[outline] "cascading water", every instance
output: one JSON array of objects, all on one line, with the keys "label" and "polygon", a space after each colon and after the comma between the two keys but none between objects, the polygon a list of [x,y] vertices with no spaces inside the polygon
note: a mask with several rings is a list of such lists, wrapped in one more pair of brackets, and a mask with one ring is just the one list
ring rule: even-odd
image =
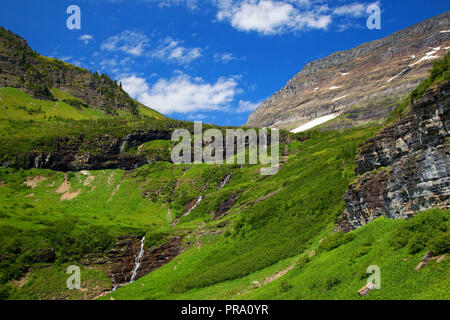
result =
[{"label": "cascading water", "polygon": [[200,196],[197,200],[193,207],[188,210],[185,214],[186,215],[187,215],[198,206],[198,204],[202,201],[203,197],[204,196]]},{"label": "cascading water", "polygon": [[229,173],[220,183],[217,190],[220,190],[226,185],[230,182],[231,177],[231,173]]},{"label": "cascading water", "polygon": [[140,250],[138,254],[135,258],[135,263],[134,267],[132,271],[132,275],[130,281],[130,282],[134,282],[141,264],[143,255],[144,255],[144,246],[145,236],[141,239],[140,246]]}]

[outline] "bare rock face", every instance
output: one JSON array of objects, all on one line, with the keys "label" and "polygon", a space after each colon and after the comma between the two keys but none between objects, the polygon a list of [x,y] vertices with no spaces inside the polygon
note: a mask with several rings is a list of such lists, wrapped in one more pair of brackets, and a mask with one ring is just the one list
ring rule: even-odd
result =
[{"label": "bare rock face", "polygon": [[325,58],[309,63],[279,91],[259,106],[250,116],[246,125],[250,127],[273,127],[283,129],[294,129],[314,119],[332,114],[341,113],[338,118],[325,125],[329,128],[339,129],[385,119],[400,100],[408,95],[420,82],[426,78],[434,60],[442,57],[450,50],[450,33],[441,31],[447,30],[450,23],[450,13],[448,12],[434,18],[427,20],[382,39],[366,43],[350,50],[335,53]]},{"label": "bare rock face", "polygon": [[422,99],[415,103],[407,113],[403,115],[399,121],[386,127],[374,137],[363,144],[359,149],[356,168],[357,179],[350,185],[345,197],[347,210],[340,222],[341,230],[355,229],[371,221],[380,216],[384,216],[394,219],[411,217],[423,210],[434,207],[450,208],[450,144],[449,140],[450,122],[450,83],[449,81],[427,91]]},{"label": "bare rock face", "polygon": [[[130,282],[136,261],[136,257],[139,253],[140,249],[140,239],[137,237],[124,237],[117,242],[114,247],[106,255],[106,262],[109,267],[111,278],[113,281],[113,286],[123,285],[124,284]],[[169,262],[181,253],[183,249],[182,242],[183,237],[175,237],[177,238],[172,238],[166,243],[156,248],[150,249],[144,248],[144,252],[141,259],[141,263],[137,271],[135,279],[136,280]]]},{"label": "bare rock face", "polygon": [[[9,159],[0,152],[0,158],[5,159],[0,162],[0,166],[28,169],[32,168],[47,169],[62,171],[96,170],[113,169],[131,170],[147,164],[150,160],[143,155],[136,153],[133,154],[124,152],[124,146],[135,147],[147,142],[155,140],[171,140],[171,130],[159,130],[149,129],[147,130],[137,130],[123,137],[115,137],[111,135],[98,135],[90,138],[80,135],[78,139],[70,139],[67,137],[59,137],[52,141],[52,152],[30,151]],[[166,159],[160,159],[166,161],[171,161],[170,156]],[[86,151],[87,147],[95,152]]]}]

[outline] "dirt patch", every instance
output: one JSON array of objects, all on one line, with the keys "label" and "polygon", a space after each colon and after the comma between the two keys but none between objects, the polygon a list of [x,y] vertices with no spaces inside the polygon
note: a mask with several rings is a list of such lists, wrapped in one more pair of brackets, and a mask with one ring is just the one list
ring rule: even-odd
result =
[{"label": "dirt patch", "polygon": [[34,193],[31,193],[25,196],[28,198],[30,198],[34,196]]},{"label": "dirt patch", "polygon": [[78,190],[74,192],[70,192],[71,186],[70,182],[67,179],[67,174],[65,174],[64,180],[62,184],[59,186],[55,192],[59,194],[61,194],[60,200],[62,201],[65,200],[70,200],[75,198],[81,193],[81,189]]},{"label": "dirt patch", "polygon": [[91,186],[92,182],[95,180],[95,176],[89,175],[83,183],[84,186]]},{"label": "dirt patch", "polygon": [[85,181],[83,183],[84,186],[91,186],[92,182],[95,180],[95,176],[91,175],[89,171],[85,170],[83,170],[79,172],[81,173],[81,174],[85,176],[87,176]]},{"label": "dirt patch", "polygon": [[74,192],[67,192],[63,194],[60,198],[60,200],[70,200],[75,198],[81,193],[81,189],[78,190]]},{"label": "dirt patch", "polygon": [[69,191],[70,191],[70,187],[71,187],[70,183],[67,179],[67,174],[65,174],[64,180],[62,184],[57,188],[55,192],[59,194],[63,194]]},{"label": "dirt patch", "polygon": [[114,175],[112,172],[108,177],[108,183],[107,181],[108,185],[111,185],[113,181]]},{"label": "dirt patch", "polygon": [[291,270],[292,270],[295,265],[296,264],[291,264],[290,266],[283,270],[277,272],[273,275],[265,279],[262,285],[266,285],[280,278],[286,274]]},{"label": "dirt patch", "polygon": [[127,175],[131,173],[131,171],[126,171],[128,172],[125,172],[121,179],[112,192],[108,200],[107,200],[108,202],[111,201],[112,198],[117,192],[120,188],[121,184],[126,177]]},{"label": "dirt patch", "polygon": [[32,189],[36,188],[41,182],[47,179],[47,177],[40,176],[36,176],[32,178],[31,177],[27,177],[27,180],[23,183]]},{"label": "dirt patch", "polygon": [[30,278],[31,272],[27,272],[24,276],[17,280],[12,280],[11,283],[12,284],[18,288],[20,288],[24,285],[25,285],[29,278]]},{"label": "dirt patch", "polygon": [[117,192],[120,188],[121,184],[121,182],[119,182],[119,183],[113,190],[108,200],[107,200],[108,202],[111,201],[112,198]]}]

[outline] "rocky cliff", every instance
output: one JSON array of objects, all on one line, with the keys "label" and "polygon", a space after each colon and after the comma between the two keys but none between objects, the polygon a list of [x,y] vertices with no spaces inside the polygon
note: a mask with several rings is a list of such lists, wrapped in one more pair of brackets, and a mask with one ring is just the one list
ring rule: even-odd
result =
[{"label": "rocky cliff", "polygon": [[335,53],[325,58],[309,63],[278,92],[263,103],[250,115],[246,126],[294,129],[314,119],[333,114],[340,116],[326,125],[331,128],[344,128],[386,118],[398,102],[427,77],[433,61],[444,56],[450,48],[450,32],[444,32],[450,28],[450,13],[447,12],[439,16],[422,22],[382,39],[366,43],[350,50]]},{"label": "rocky cliff", "polygon": [[384,128],[381,132],[361,146],[358,151],[356,171],[357,177],[351,184],[345,196],[347,209],[340,222],[340,229],[346,231],[357,228],[381,216],[392,218],[408,218],[423,210],[434,207],[450,209],[450,142],[449,138],[450,126],[450,80],[428,89],[422,98],[414,103],[406,113],[396,122]]},{"label": "rocky cliff", "polygon": [[[34,150],[26,151],[16,154],[4,154],[4,152],[0,152],[0,166],[28,169],[32,168],[49,169],[60,171],[96,170],[107,169],[117,169],[130,170],[134,169],[153,161],[150,158],[143,154],[135,152],[127,152],[125,148],[134,148],[150,141],[159,140],[170,140],[173,129],[142,129],[131,131],[130,133],[119,136],[112,134],[102,134],[92,135],[80,134],[77,136],[62,137],[57,137],[49,141],[46,147],[49,151],[42,151],[38,149],[44,146],[38,142]],[[168,157],[161,160],[171,161],[169,153]]]}]

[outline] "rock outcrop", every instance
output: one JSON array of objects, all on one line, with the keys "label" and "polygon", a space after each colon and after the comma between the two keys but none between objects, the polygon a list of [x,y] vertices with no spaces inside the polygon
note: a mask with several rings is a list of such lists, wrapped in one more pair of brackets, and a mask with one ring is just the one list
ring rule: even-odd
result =
[{"label": "rock outcrop", "polygon": [[[4,160],[0,161],[0,166],[28,169],[32,168],[49,169],[60,171],[96,170],[111,169],[133,170],[150,162],[143,154],[125,152],[125,147],[130,148],[136,147],[150,141],[157,140],[171,140],[171,130],[150,130],[137,130],[123,137],[117,137],[110,135],[101,135],[92,137],[88,137],[81,135],[76,139],[71,139],[68,137],[59,137],[52,141],[51,148],[55,150],[51,152],[31,151],[22,153],[13,158],[5,156],[0,151],[0,160],[3,156]],[[171,161],[169,156],[165,161]]]},{"label": "rock outcrop", "polygon": [[[135,267],[135,259],[140,250],[140,238],[124,238],[115,245],[117,246],[108,252],[108,263],[111,271],[110,274],[113,281],[113,287],[127,283],[131,280],[133,268]],[[156,248],[149,250],[144,247],[144,253],[141,260],[141,263],[136,275],[135,280],[153,271],[172,260],[181,253],[183,249],[182,242],[183,237],[170,238],[168,242]]]},{"label": "rock outcrop", "polygon": [[[123,236],[117,239],[107,251],[101,256],[88,256],[81,262],[85,265],[99,264],[104,265],[113,283],[113,288],[129,283],[136,265],[136,259],[141,249],[141,238],[137,236]],[[172,260],[182,252],[184,248],[182,241],[184,237],[180,236],[178,237],[170,238],[167,242],[155,248],[149,249],[144,246],[143,250],[143,254],[141,258],[139,267],[136,271],[135,280],[153,271]]]},{"label": "rock outcrop", "polygon": [[347,209],[340,222],[340,229],[346,231],[357,228],[381,216],[385,216],[393,219],[408,218],[423,210],[434,207],[450,209],[450,143],[449,139],[450,123],[450,82],[447,81],[429,89],[421,99],[413,104],[410,109],[396,122],[386,127],[374,137],[363,144],[358,151],[356,170],[357,178],[351,184],[345,196]]},{"label": "rock outcrop", "polygon": [[250,116],[246,125],[250,127],[273,127],[291,130],[320,117],[340,113],[339,117],[323,126],[339,129],[384,119],[389,115],[399,100],[403,98],[428,76],[433,60],[443,57],[450,48],[450,33],[444,32],[450,24],[450,13],[448,12],[434,18],[426,20],[385,38],[363,44],[353,49],[335,53],[325,58],[309,63],[279,91],[259,106]]}]

